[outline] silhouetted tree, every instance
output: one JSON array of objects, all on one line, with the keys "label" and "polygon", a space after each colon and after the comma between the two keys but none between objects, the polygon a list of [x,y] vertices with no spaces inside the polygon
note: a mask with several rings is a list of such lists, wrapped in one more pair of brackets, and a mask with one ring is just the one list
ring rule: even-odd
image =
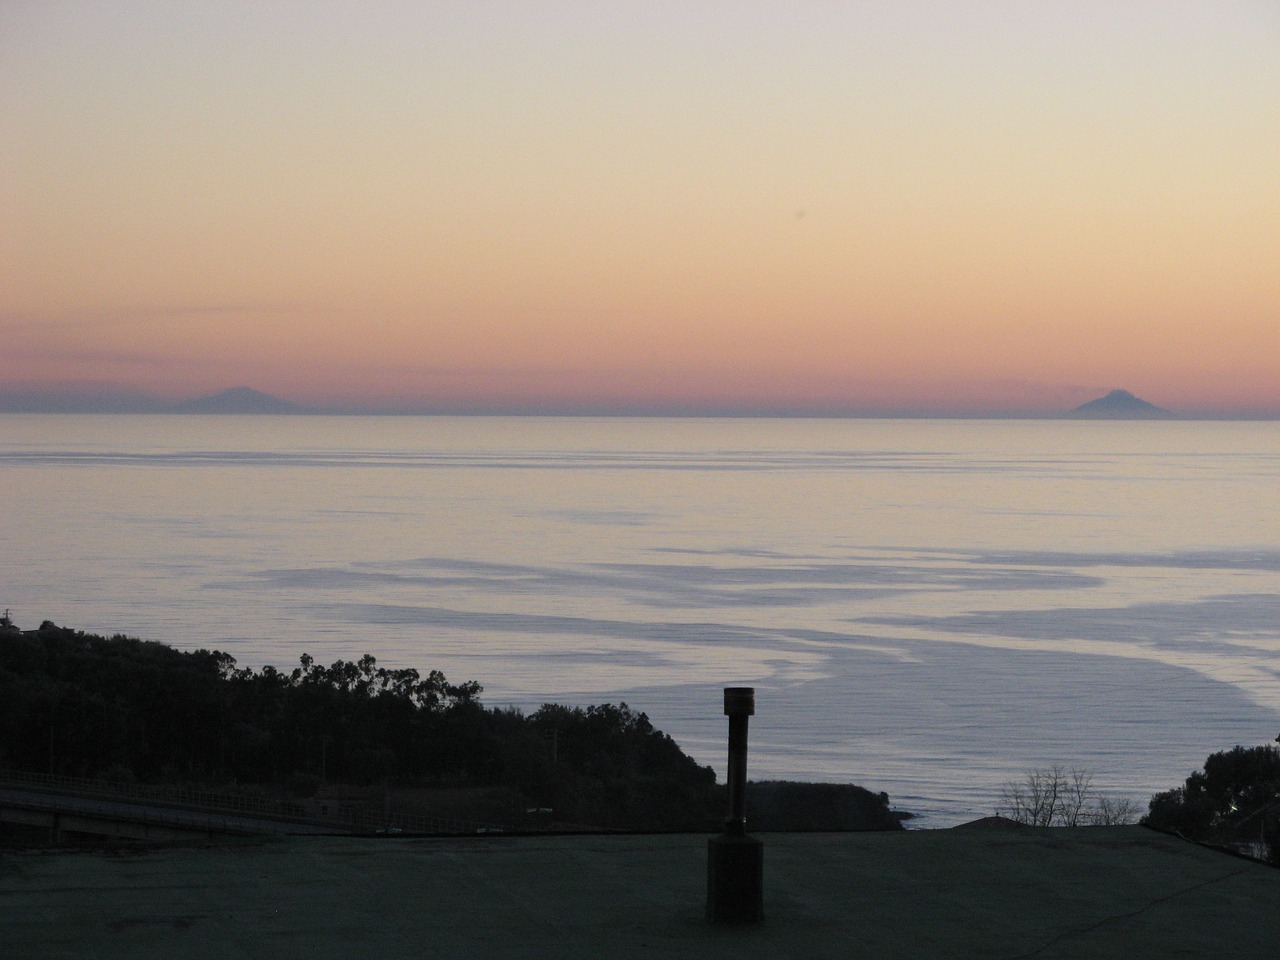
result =
[{"label": "silhouetted tree", "polygon": [[1203,769],[1192,773],[1182,786],[1154,795],[1150,800],[1148,812],[1143,822],[1154,828],[1179,833],[1192,839],[1211,841],[1229,841],[1234,839],[1239,827],[1262,833],[1267,825],[1275,824],[1271,832],[1273,840],[1280,823],[1275,814],[1280,802],[1280,749],[1269,744],[1255,747],[1236,746],[1230,750],[1212,754],[1206,759]]},{"label": "silhouetted tree", "polygon": [[[519,790],[540,806],[554,799],[562,816],[590,825],[699,825],[715,788],[715,773],[690,759],[643,714],[609,704],[577,709],[547,705],[531,718],[511,710],[488,710],[480,702],[481,686],[473,681],[453,684],[440,672],[380,668],[372,655],[325,665],[304,653],[292,671],[239,669],[231,655],[214,650],[183,651],[121,635],[106,638],[45,623],[38,631],[0,630],[0,766],[83,777],[113,776],[147,782],[236,783],[312,789],[321,782],[505,786]],[[548,735],[557,737],[562,749],[557,759],[546,748]]]}]

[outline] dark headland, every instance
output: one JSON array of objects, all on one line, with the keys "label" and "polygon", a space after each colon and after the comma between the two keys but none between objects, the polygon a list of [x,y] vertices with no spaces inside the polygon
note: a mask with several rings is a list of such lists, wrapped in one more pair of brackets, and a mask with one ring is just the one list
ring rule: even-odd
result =
[{"label": "dark headland", "polygon": [[[22,630],[0,615],[0,776],[53,777],[86,793],[107,782],[116,796],[138,796],[155,787],[197,793],[218,807],[242,809],[248,800],[280,817],[290,804],[321,809],[353,831],[396,817],[415,830],[428,820],[456,820],[448,832],[468,832],[481,825],[512,831],[712,830],[722,824],[728,795],[711,767],[700,765],[640,712],[620,703],[578,707],[546,703],[533,713],[481,704],[479,682],[450,683],[441,672],[382,668],[373,655],[325,666],[304,653],[293,670],[239,668],[229,654],[207,650],[185,651],[123,635],[99,636],[45,622],[36,630]],[[891,811],[888,797],[852,784],[770,782],[753,785],[754,823],[764,829],[901,830],[904,815]],[[0,797],[0,846],[6,820]]]},{"label": "dark headland", "polygon": [[1068,412],[1065,416],[1071,419],[1153,420],[1166,420],[1179,418],[1173,412],[1150,403],[1123,389],[1117,389],[1111,391],[1104,396],[1081,405]]}]

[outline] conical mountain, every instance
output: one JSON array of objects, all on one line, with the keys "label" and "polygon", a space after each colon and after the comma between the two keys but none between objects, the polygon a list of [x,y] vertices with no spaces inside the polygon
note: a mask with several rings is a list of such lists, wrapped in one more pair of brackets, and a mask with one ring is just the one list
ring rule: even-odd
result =
[{"label": "conical mountain", "polygon": [[1177,415],[1170,411],[1145,401],[1126,390],[1116,389],[1099,398],[1081,405],[1068,412],[1066,417],[1076,419],[1176,419]]}]

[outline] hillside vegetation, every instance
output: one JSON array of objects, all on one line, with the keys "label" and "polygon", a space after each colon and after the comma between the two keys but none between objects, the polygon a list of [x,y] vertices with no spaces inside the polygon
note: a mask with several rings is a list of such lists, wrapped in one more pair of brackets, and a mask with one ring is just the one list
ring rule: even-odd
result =
[{"label": "hillside vegetation", "polygon": [[[697,764],[669,737],[624,703],[580,707],[546,704],[531,714],[483,706],[478,682],[451,683],[441,672],[380,668],[372,655],[324,666],[305,654],[291,671],[240,668],[230,654],[202,649],[190,652],[122,635],[103,637],[45,623],[36,631],[19,631],[6,618],[0,625],[0,767],[78,777],[209,786],[259,785],[296,796],[310,796],[323,785],[393,785],[400,788],[500,789],[517,806],[554,811],[555,820],[614,830],[717,829],[728,805],[712,768]],[[886,797],[847,784],[826,787],[817,810],[797,806],[807,787],[795,784],[793,798],[770,786],[765,820],[753,822],[755,828],[899,829]]]}]

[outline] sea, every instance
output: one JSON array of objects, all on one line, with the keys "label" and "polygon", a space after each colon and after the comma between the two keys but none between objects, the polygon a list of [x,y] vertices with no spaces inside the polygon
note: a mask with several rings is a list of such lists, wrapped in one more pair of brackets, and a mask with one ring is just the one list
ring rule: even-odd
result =
[{"label": "sea", "polygon": [[625,702],[723,777],[726,751],[723,687],[754,686],[757,711],[750,721],[748,777],[854,783],[885,794],[920,827],[947,827],[998,811],[1007,785],[1053,765],[1090,771],[1096,794],[1145,806],[1152,793],[1178,786],[1215,750],[1272,742],[1280,731],[1280,423],[1158,421],[235,416],[0,415],[0,606],[24,629],[42,622],[232,653],[241,666],[291,669],[303,653],[325,662],[373,654],[381,666],[442,670],[451,681],[478,680],[487,706]]}]

